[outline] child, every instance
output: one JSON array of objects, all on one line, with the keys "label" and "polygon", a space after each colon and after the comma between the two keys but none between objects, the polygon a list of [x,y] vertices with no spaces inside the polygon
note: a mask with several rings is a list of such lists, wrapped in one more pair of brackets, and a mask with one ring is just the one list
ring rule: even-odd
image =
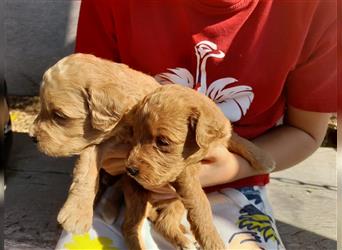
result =
[{"label": "child", "polygon": [[[288,168],[307,158],[320,146],[325,134],[330,113],[336,111],[336,2],[323,0],[290,2],[266,0],[198,0],[130,1],[84,0],[81,5],[76,44],[76,52],[88,53],[122,63],[153,76],[162,84],[177,83],[193,88],[207,95],[214,100],[224,113],[233,123],[234,129],[239,135],[249,139],[272,155],[277,165],[275,171]],[[201,167],[200,180],[207,193],[212,206],[215,226],[229,249],[284,249],[266,195],[266,185],[269,181],[269,175],[257,172],[242,158],[219,147],[211,150]],[[107,242],[108,247],[126,248],[120,230],[120,220],[114,225],[106,225],[100,218],[95,218],[88,240]],[[150,223],[146,221],[142,229],[143,239],[148,249],[170,249],[171,245],[152,230]],[[76,236],[63,232],[56,248],[66,248],[77,243]],[[121,159],[126,157],[128,149],[115,156],[111,164],[104,167],[109,173]],[[156,199],[166,199],[172,195],[172,190],[154,190]]]}]

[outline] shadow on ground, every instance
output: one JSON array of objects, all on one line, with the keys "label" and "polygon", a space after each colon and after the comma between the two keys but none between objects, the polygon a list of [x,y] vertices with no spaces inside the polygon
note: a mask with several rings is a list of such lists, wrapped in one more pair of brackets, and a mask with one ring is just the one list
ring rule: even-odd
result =
[{"label": "shadow on ground", "polygon": [[[337,244],[336,240],[333,240],[314,233],[307,230],[303,229],[284,223],[280,221],[277,221],[278,230],[284,244],[288,250],[332,250],[337,248]],[[318,219],[317,217],[312,219]]]}]

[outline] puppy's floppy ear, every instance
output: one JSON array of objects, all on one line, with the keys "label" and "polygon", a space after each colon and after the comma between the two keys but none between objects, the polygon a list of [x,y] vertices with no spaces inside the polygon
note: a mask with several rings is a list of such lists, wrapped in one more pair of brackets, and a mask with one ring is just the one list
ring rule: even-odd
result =
[{"label": "puppy's floppy ear", "polygon": [[91,123],[92,127],[98,130],[105,132],[112,130],[121,118],[126,109],[126,101],[122,94],[121,95],[110,86],[108,85],[102,85],[98,84],[101,86],[92,86],[86,89],[87,93],[88,104]]},{"label": "puppy's floppy ear", "polygon": [[210,144],[216,139],[224,137],[225,130],[218,123],[213,115],[210,111],[206,112],[198,108],[192,107],[190,113],[188,120],[188,133],[186,141],[186,147],[189,154],[194,153],[200,149],[207,149]]},{"label": "puppy's floppy ear", "polygon": [[196,108],[192,108],[190,113],[189,122],[190,126],[194,129],[195,133],[196,144],[197,144],[199,148],[207,149],[212,142],[217,139],[224,137],[226,131],[224,127],[220,126],[218,120],[217,121],[211,111],[213,110],[206,110]]},{"label": "puppy's floppy ear", "polygon": [[193,116],[189,116],[188,123],[188,129],[186,139],[183,150],[183,155],[184,159],[186,159],[190,156],[197,152],[200,148],[197,142],[196,141],[196,131],[197,123],[198,119],[197,118]]}]

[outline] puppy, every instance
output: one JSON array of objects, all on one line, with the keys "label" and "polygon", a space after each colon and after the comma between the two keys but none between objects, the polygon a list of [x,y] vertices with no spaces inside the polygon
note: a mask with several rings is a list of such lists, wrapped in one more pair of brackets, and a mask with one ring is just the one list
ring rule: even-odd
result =
[{"label": "puppy", "polygon": [[[130,109],[135,104],[148,93],[160,86],[153,78],[144,74],[129,68],[125,65],[104,60],[91,55],[75,54],[62,59],[55,65],[45,72],[40,92],[41,110],[30,131],[32,137],[37,138],[39,150],[49,155],[57,157],[61,156],[80,155],[75,167],[72,182],[67,200],[58,215],[58,220],[66,231],[74,233],[83,233],[89,230],[92,221],[94,200],[98,187],[98,172],[102,162],[106,160],[106,156],[110,157],[112,148],[119,143],[127,142],[130,135],[125,126],[125,115]],[[128,198],[129,190],[133,192],[140,192],[142,199],[150,194],[129,177],[125,176],[120,182],[124,188],[126,200],[129,208],[136,208],[135,203]],[[150,209],[148,216],[156,225],[163,224],[163,219],[158,220],[157,210]],[[132,242],[128,242],[130,249],[137,249]],[[111,211],[118,208],[114,205],[108,213],[112,216]],[[109,199],[108,203],[115,200],[115,196]],[[174,238],[166,233],[163,234],[168,238]],[[125,171],[118,168],[118,174]],[[142,208],[136,210],[142,212],[146,211]],[[178,201],[178,206],[183,206]],[[168,212],[172,212],[169,208]]]},{"label": "puppy", "polygon": [[[219,145],[223,145],[233,152],[241,155],[248,160],[253,167],[265,172],[271,171],[274,166],[274,162],[270,156],[250,142],[232,133],[231,124],[213,101],[207,97],[193,90],[176,85],[167,85],[159,88],[144,98],[142,102],[135,106],[131,111],[134,118],[132,123],[133,133],[133,148],[127,160],[127,173],[146,189],[151,190],[170,184],[177,192],[180,200],[187,210],[187,218],[191,226],[191,230],[200,246],[204,249],[225,249],[224,245],[212,222],[212,215],[210,205],[199,181],[198,174],[200,163],[204,158],[210,148]],[[138,233],[133,230],[138,230],[145,213],[141,213],[140,217],[132,214],[135,210],[128,208],[126,217],[130,218],[130,222],[124,222],[123,231],[130,229],[131,240],[139,241],[139,237],[133,238]],[[173,214],[168,214],[169,217],[175,216],[175,219],[169,218],[163,227],[179,232],[179,213],[183,214],[184,209],[173,210]],[[146,206],[140,206],[148,209],[150,201],[141,194],[136,194],[132,199],[132,193],[130,199],[135,201],[134,205],[138,207],[138,201]],[[166,207],[165,203],[163,210],[167,210],[168,206],[175,207],[177,203],[173,199]]]},{"label": "puppy", "polygon": [[[89,230],[92,222],[94,198],[98,188],[98,175],[100,163],[98,159],[99,151],[97,145],[112,136],[109,145],[113,146],[117,143],[126,143],[128,138],[123,122],[123,115],[148,93],[160,86],[156,80],[152,77],[132,69],[125,65],[98,58],[92,55],[84,54],[73,54],[62,59],[44,73],[40,91],[40,101],[41,109],[31,128],[30,134],[37,139],[39,149],[45,154],[57,157],[61,156],[80,155],[74,169],[73,178],[68,197],[58,216],[58,220],[66,231],[77,233],[83,233]],[[124,172],[124,169],[118,169],[118,174]]]},{"label": "puppy", "polygon": [[32,135],[36,137],[38,141],[38,145],[41,151],[52,156],[62,156],[77,155],[90,145],[96,145],[112,135],[111,133],[121,118],[124,113],[132,107],[149,92],[160,86],[153,77],[134,70],[123,64],[119,64],[90,55],[86,54],[73,54],[62,59],[44,73],[40,91],[40,98],[41,110],[33,124]]}]

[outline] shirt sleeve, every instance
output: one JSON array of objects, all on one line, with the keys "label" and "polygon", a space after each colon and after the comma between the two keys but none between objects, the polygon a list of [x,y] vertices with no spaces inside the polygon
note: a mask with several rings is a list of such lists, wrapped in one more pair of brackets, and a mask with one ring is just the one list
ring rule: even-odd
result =
[{"label": "shirt sleeve", "polygon": [[316,112],[336,112],[337,106],[337,26],[336,15],[334,19],[334,13],[336,13],[336,8],[326,8],[325,5],[324,11],[326,15],[330,14],[329,22],[323,23],[325,19],[320,19],[324,16],[323,14],[317,15],[317,22],[313,21],[311,29],[308,33],[303,50],[302,60],[289,75],[286,83],[287,97],[288,104],[299,109]]},{"label": "shirt sleeve", "polygon": [[103,58],[118,62],[120,61],[115,32],[114,18],[112,10],[113,6],[112,1],[104,0],[82,0],[80,8],[77,30],[75,50],[76,53],[88,53]]}]

